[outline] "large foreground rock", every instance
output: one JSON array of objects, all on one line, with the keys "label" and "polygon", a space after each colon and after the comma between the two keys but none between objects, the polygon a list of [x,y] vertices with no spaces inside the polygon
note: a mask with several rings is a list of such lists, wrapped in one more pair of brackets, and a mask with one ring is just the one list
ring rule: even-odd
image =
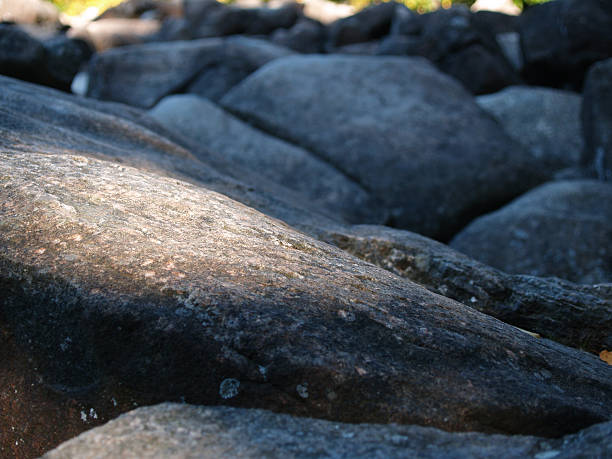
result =
[{"label": "large foreground rock", "polygon": [[139,457],[165,457],[186,458],[221,457],[258,458],[263,456],[272,458],[303,457],[344,458],[408,458],[415,457],[436,459],[442,457],[465,458],[537,458],[603,457],[612,454],[612,422],[598,424],[577,434],[554,440],[523,436],[508,436],[471,433],[448,433],[440,430],[415,426],[367,424],[344,424],[306,418],[299,418],[258,410],[248,410],[224,407],[200,407],[172,404],[163,404],[132,411],[105,425],[83,434],[45,455],[44,459],[101,458],[131,457],[136,451]]},{"label": "large foreground rock", "polygon": [[612,181],[612,58],[592,66],[587,75],[584,90],[584,100],[582,108],[582,120],[586,146],[583,157],[583,162],[591,166],[596,172],[599,178],[603,180]]},{"label": "large foreground rock", "polygon": [[538,187],[499,210],[476,220],[455,237],[451,243],[452,247],[478,260],[510,273],[560,277],[574,282],[590,284],[612,282],[612,183],[588,180],[554,182]]},{"label": "large foreground rock", "polygon": [[383,218],[379,207],[364,189],[328,164],[304,150],[262,132],[237,119],[206,99],[191,95],[178,95],[165,98],[150,111],[151,116],[170,129],[173,129],[199,145],[219,153],[230,163],[238,164],[245,168],[256,172],[271,181],[299,192],[318,209],[350,222],[379,221]]},{"label": "large foreground rock", "polygon": [[236,84],[259,67],[273,59],[291,54],[291,51],[260,40],[237,37],[224,39],[216,38],[165,43],[153,43],[114,49],[99,54],[92,59],[88,69],[90,80],[87,95],[97,99],[121,102],[138,107],[149,108],[168,94],[188,91],[216,100]]},{"label": "large foreground rock", "polygon": [[556,278],[543,278],[521,275],[510,275],[477,261],[454,250],[445,245],[411,232],[373,225],[357,225],[329,231],[322,237],[327,241],[367,261],[382,267],[422,285],[430,290],[456,300],[505,322],[573,347],[580,348],[598,354],[603,350],[612,348],[612,284],[592,285],[578,285]]},{"label": "large foreground rock", "polygon": [[477,97],[478,104],[498,119],[508,134],[530,151],[533,156],[540,158],[541,164],[551,171],[578,166],[584,146],[580,116],[582,100],[581,96],[576,93],[548,88],[539,88],[523,86],[514,86],[493,94]]},{"label": "large foreground rock", "polygon": [[437,238],[448,238],[473,218],[522,192],[541,179],[542,172],[533,158],[503,132],[502,128],[475,104],[472,97],[454,81],[440,73],[424,59],[394,57],[298,56],[279,59],[265,66],[227,94],[220,103],[273,133],[288,138],[312,151],[360,184],[383,202],[392,215],[388,223]]}]

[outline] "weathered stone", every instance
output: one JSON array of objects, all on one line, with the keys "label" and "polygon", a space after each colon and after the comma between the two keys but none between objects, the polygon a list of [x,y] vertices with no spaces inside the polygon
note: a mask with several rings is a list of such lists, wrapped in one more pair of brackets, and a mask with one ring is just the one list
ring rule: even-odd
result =
[{"label": "weathered stone", "polygon": [[[193,155],[159,134],[166,131],[137,110],[78,98],[4,78],[0,93],[3,115],[0,119],[0,291],[0,331],[17,349],[12,360],[0,359],[0,372],[10,387],[34,380],[27,393],[42,400],[43,414],[36,416],[27,400],[0,397],[2,413],[10,408],[11,418],[2,418],[0,430],[12,446],[16,440],[7,421],[22,420],[24,450],[47,441],[30,437],[39,430],[28,425],[64,416],[71,422],[54,424],[52,438],[73,434],[80,419],[84,430],[136,404],[172,401],[265,408],[292,414],[343,421],[416,423],[452,430],[473,430],[558,436],[611,418],[612,368],[594,356],[533,337],[452,300],[437,295],[333,247],[314,240],[275,220],[204,187],[203,183],[231,190],[230,181]],[[14,362],[30,362],[22,373]],[[248,186],[242,186],[241,195],[249,197]]]},{"label": "weathered stone", "polygon": [[612,422],[599,424],[572,435],[553,440],[526,436],[509,436],[472,433],[449,433],[437,429],[414,426],[369,424],[345,424],[273,413],[261,410],[249,410],[227,407],[201,407],[168,403],[138,409],[125,414],[103,426],[82,434],[44,456],[44,459],[95,458],[108,458],[125,457],[137,450],[140,457],[167,457],[190,458],[213,457],[260,458],[315,457],[370,458],[374,457],[403,458],[416,457],[433,459],[442,457],[465,458],[503,457],[508,458],[535,458],[604,457],[612,453]]},{"label": "weathered stone", "polygon": [[18,78],[23,80],[37,82],[43,79],[44,67],[46,54],[45,49],[41,42],[32,37],[18,26],[6,24],[0,24],[0,74]]},{"label": "weathered stone", "polygon": [[265,178],[300,193],[318,209],[348,222],[381,221],[383,217],[379,207],[364,189],[332,167],[304,150],[259,131],[225,112],[221,108],[206,100],[193,95],[179,95],[165,98],[150,111],[151,116],[167,127],[176,131],[196,144],[218,153],[227,160],[229,166],[220,170],[230,176],[235,164],[258,173]]},{"label": "weathered stone", "polygon": [[276,60],[260,69],[227,94],[221,104],[276,135],[287,138],[315,153],[355,180],[383,202],[392,215],[388,223],[437,238],[448,238],[477,215],[496,207],[537,183],[543,172],[532,157],[506,135],[498,124],[475,104],[472,97],[454,81],[439,72],[423,59],[392,57],[296,56]]},{"label": "weathered stone", "polygon": [[495,117],[499,121],[510,136],[530,151],[533,156],[538,158],[541,165],[548,168],[551,173],[562,168],[577,167],[580,163],[580,158],[584,145],[580,120],[580,113],[582,101],[581,96],[573,92],[544,88],[538,88],[523,86],[517,86],[504,89],[498,93],[477,97],[478,104]]},{"label": "weathered stone", "polygon": [[48,76],[51,81],[51,86],[61,89],[65,91],[69,91],[73,80],[78,71],[86,64],[93,54],[92,48],[84,41],[77,39],[70,39],[63,34],[43,43],[46,50],[46,71]]},{"label": "weathered stone", "polygon": [[526,10],[521,17],[520,25],[521,43],[525,59],[524,76],[529,83],[573,89],[580,89],[588,67],[595,62],[612,56],[612,3],[605,0],[558,0],[533,6]]},{"label": "weathered stone", "polygon": [[323,239],[361,258],[420,284],[432,291],[456,300],[505,322],[573,347],[584,349],[594,353],[612,348],[612,294],[603,286],[578,285],[559,279],[507,274],[475,260],[431,239],[406,231],[371,225],[359,225],[327,232]]},{"label": "weathered stone", "polygon": [[97,55],[92,60],[89,67],[90,81],[88,91],[88,96],[104,100],[111,100],[149,109],[163,97],[169,94],[184,91],[188,91],[216,99],[223,95],[226,91],[259,66],[277,57],[292,54],[289,50],[258,40],[241,37],[223,39],[216,38],[168,43],[154,43],[111,50]]},{"label": "weathered stone", "polygon": [[545,184],[527,193],[501,209],[476,220],[458,234],[450,244],[454,248],[478,260],[510,273],[560,277],[574,282],[590,284],[612,282],[612,184],[596,181],[565,181]]},{"label": "weathered stone", "polygon": [[292,28],[288,29],[279,29],[274,32],[270,38],[273,43],[289,48],[302,53],[322,53],[324,50],[324,45],[326,37],[326,28],[319,22],[309,18],[300,18]]},{"label": "weathered stone", "polygon": [[582,159],[584,164],[591,166],[596,172],[599,179],[612,181],[612,58],[592,66],[587,75],[584,90],[584,98],[582,108],[582,124],[586,146]]}]

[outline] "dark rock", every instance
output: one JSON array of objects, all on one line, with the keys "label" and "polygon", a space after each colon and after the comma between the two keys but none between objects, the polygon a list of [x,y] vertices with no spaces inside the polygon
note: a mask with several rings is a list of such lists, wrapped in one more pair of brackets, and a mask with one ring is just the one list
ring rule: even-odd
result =
[{"label": "dark rock", "polygon": [[260,67],[275,59],[293,54],[289,49],[276,45],[264,40],[239,36],[224,39],[222,48],[213,54],[212,58],[193,81],[185,88],[185,92],[192,93],[218,102],[227,92]]},{"label": "dark rock", "polygon": [[295,25],[289,29],[278,29],[272,34],[270,38],[273,43],[280,45],[301,53],[322,53],[324,50],[324,45],[326,37],[326,29],[320,22],[307,18],[302,18],[297,21]]},{"label": "dark rock", "polygon": [[612,184],[595,181],[568,181],[548,183],[533,190],[499,210],[476,220],[455,237],[451,243],[452,247],[478,260],[510,273],[544,276],[555,276],[575,282],[590,284],[612,282]]},{"label": "dark rock", "polygon": [[135,451],[142,457],[177,457],[184,458],[221,456],[243,458],[257,458],[263,455],[272,458],[300,457],[349,458],[369,458],[373,457],[402,458],[414,457],[435,459],[442,457],[465,458],[503,457],[507,458],[604,457],[612,453],[612,422],[599,424],[572,435],[553,440],[526,436],[509,436],[472,433],[449,433],[437,429],[414,426],[369,424],[344,424],[272,413],[264,410],[249,410],[227,407],[202,407],[168,403],[134,410],[103,426],[82,434],[45,455],[43,459],[96,458],[124,457]]},{"label": "dark rock", "polygon": [[[316,241],[279,222],[213,191],[203,183],[231,189],[227,179],[161,134],[166,131],[137,110],[78,98],[2,77],[0,132],[0,204],[0,336],[16,344],[13,359],[0,359],[0,373],[10,377],[8,387],[27,378],[44,402],[41,416],[33,417],[30,405],[14,398],[0,398],[3,412],[10,406],[11,417],[0,420],[5,450],[16,441],[9,422],[22,420],[24,452],[38,444],[27,425],[48,422],[56,412],[71,422],[53,424],[55,439],[72,432],[80,419],[83,431],[136,404],[184,400],[191,403],[236,405],[349,422],[415,423],[447,429],[559,436],[611,418],[612,368],[592,355],[535,338],[461,304],[435,294],[335,248]],[[31,363],[21,374],[13,361]]]},{"label": "dark rock", "polygon": [[335,54],[356,55],[372,56],[378,54],[381,46],[381,41],[370,41],[368,42],[363,42],[345,45],[337,48],[336,47],[333,53]]},{"label": "dark rock", "polygon": [[184,4],[185,17],[188,21],[191,38],[217,37],[237,34],[254,35],[267,35],[280,28],[290,28],[296,23],[300,14],[300,7],[296,4],[288,4],[278,8],[267,8],[245,9],[225,5],[212,0],[186,0]]},{"label": "dark rock", "polygon": [[91,22],[82,27],[78,27],[69,31],[68,35],[73,38],[77,38],[89,42],[99,52],[118,47],[141,44],[149,40],[153,37],[160,31],[161,25],[160,21],[152,19],[147,20],[143,19],[107,18]]},{"label": "dark rock", "polygon": [[512,66],[515,71],[522,72],[524,61],[520,44],[520,34],[516,32],[512,32],[508,33],[496,34],[496,40],[502,52],[507,60]]},{"label": "dark rock", "polygon": [[416,13],[409,9],[400,6],[394,9],[390,32],[389,35],[419,35],[422,33],[424,25],[424,16]]},{"label": "dark rock", "polygon": [[472,15],[471,21],[474,27],[480,30],[482,33],[495,35],[508,33],[517,32],[519,28],[520,17],[518,16],[492,11],[481,10]]},{"label": "dark rock", "polygon": [[223,105],[267,130],[307,148],[359,183],[384,203],[391,213],[390,224],[441,239],[448,238],[475,217],[530,188],[539,181],[541,172],[529,154],[507,137],[500,126],[474,103],[472,96],[451,79],[440,73],[424,60],[416,58],[327,56],[296,56],[277,60],[265,66],[227,94],[222,100]]},{"label": "dark rock", "polygon": [[126,103],[138,107],[149,108],[167,94],[187,91],[217,100],[229,89],[243,78],[271,59],[292,53],[288,50],[260,40],[241,37],[233,37],[226,39],[217,38],[166,43],[154,43],[111,50],[97,55],[92,60],[89,66],[90,81],[87,95],[94,98]]},{"label": "dark rock", "polygon": [[43,0],[3,0],[0,3],[0,21],[14,22],[21,24],[49,24],[56,28],[59,23],[59,12],[55,5]]},{"label": "dark rock", "polygon": [[63,34],[43,43],[46,50],[46,70],[48,75],[52,82],[51,86],[61,89],[65,91],[69,91],[73,80],[78,71],[87,63],[93,54],[93,50],[86,41],[75,39],[70,39]]},{"label": "dark rock", "polygon": [[607,60],[596,64],[590,69],[585,83],[582,110],[582,123],[586,146],[582,159],[584,164],[591,166],[596,172],[598,177],[603,180],[612,181],[612,59]]},{"label": "dark rock", "polygon": [[502,90],[498,93],[477,97],[478,104],[495,117],[510,136],[525,147],[544,166],[551,172],[566,168],[579,166],[581,153],[584,147],[580,118],[582,99],[577,93],[547,88],[516,86]]},{"label": "dark rock", "polygon": [[169,16],[179,16],[182,12],[181,0],[123,0],[120,4],[110,8],[103,12],[98,18],[98,20],[103,19],[117,18],[128,19],[164,19]]},{"label": "dark rock", "polygon": [[391,34],[380,41],[379,46],[377,50],[377,54],[382,55],[409,56],[415,56],[419,54],[421,47],[421,41],[419,37],[399,34]]},{"label": "dark rock", "polygon": [[[366,191],[334,168],[302,149],[266,134],[240,121],[207,100],[191,95],[180,95],[165,98],[150,111],[151,116],[167,127],[178,132],[198,145],[203,146],[222,155],[231,164],[239,164],[244,168],[258,173],[263,177],[295,191],[301,194],[318,209],[344,221],[355,222],[382,220],[380,209]],[[221,170],[225,173],[231,174],[231,170]]]},{"label": "dark rock", "polygon": [[37,82],[41,81],[44,77],[44,69],[46,54],[45,49],[41,42],[32,37],[18,26],[7,24],[0,24],[0,74],[9,76],[28,81]]},{"label": "dark rock", "polygon": [[505,322],[567,345],[595,353],[612,348],[612,294],[600,286],[577,285],[560,279],[507,274],[468,257],[442,244],[411,232],[378,226],[360,225],[330,231],[321,238],[356,256],[418,283],[434,292],[456,300]]},{"label": "dark rock", "polygon": [[580,89],[588,67],[595,62],[612,56],[612,4],[606,0],[557,0],[532,7],[526,10],[521,17],[520,25],[521,43],[525,60],[524,77],[531,84],[544,85],[565,88]]},{"label": "dark rock", "polygon": [[377,4],[369,7],[352,16],[340,19],[329,26],[328,33],[327,50],[332,51],[336,48],[357,43],[365,42],[381,38],[389,33],[396,8],[406,9],[406,7],[398,3],[391,1]]}]

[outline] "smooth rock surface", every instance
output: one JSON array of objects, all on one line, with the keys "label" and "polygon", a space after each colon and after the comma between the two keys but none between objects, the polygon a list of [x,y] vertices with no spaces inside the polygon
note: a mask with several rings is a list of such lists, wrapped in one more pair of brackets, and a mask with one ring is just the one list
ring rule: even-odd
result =
[{"label": "smooth rock surface", "polygon": [[592,180],[550,182],[529,192],[497,211],[479,218],[462,230],[450,243],[452,247],[478,260],[510,273],[544,276],[555,276],[575,282],[591,284],[612,282],[612,184]]},{"label": "smooth rock surface", "polygon": [[239,37],[225,39],[215,38],[164,43],[152,43],[115,49],[96,55],[89,65],[90,81],[87,96],[98,99],[116,101],[143,108],[150,108],[162,98],[168,94],[187,91],[215,99],[220,97],[230,88],[258,67],[274,58],[291,54],[289,50],[258,40]]},{"label": "smooth rock surface", "polygon": [[583,163],[592,167],[600,180],[612,181],[612,58],[592,66],[587,75],[584,90],[584,99],[582,107],[582,123],[586,146],[583,157]]},{"label": "smooth rock surface", "polygon": [[533,156],[539,158],[543,166],[548,167],[551,173],[560,169],[579,166],[581,155],[584,145],[580,116],[582,97],[576,93],[548,88],[520,86],[506,88],[498,93],[476,97],[478,104],[496,118],[510,136],[530,151]]},{"label": "smooth rock surface", "polygon": [[534,158],[508,137],[499,125],[477,106],[470,95],[454,81],[439,72],[424,59],[394,57],[296,56],[276,60],[260,69],[227,94],[221,101],[222,105],[248,119],[267,131],[307,148],[359,183],[384,203],[392,215],[388,223],[439,239],[448,238],[473,218],[526,190],[543,178]]},{"label": "smooth rock surface", "polygon": [[300,193],[318,209],[331,214],[342,220],[354,223],[358,222],[382,220],[383,215],[379,207],[364,189],[332,167],[306,151],[262,132],[237,119],[206,99],[191,95],[179,95],[166,97],[150,111],[151,116],[168,128],[176,131],[194,142],[220,154],[230,163],[238,164],[243,168],[256,172],[267,179]]},{"label": "smooth rock surface", "polygon": [[247,458],[269,457],[274,458],[316,457],[335,458],[404,458],[415,457],[436,459],[442,457],[465,458],[536,458],[604,457],[612,453],[612,422],[599,424],[576,434],[553,440],[523,436],[508,436],[471,433],[449,433],[435,429],[414,426],[367,424],[344,424],[306,418],[299,418],[258,410],[248,410],[224,407],[201,407],[172,404],[163,404],[132,411],[105,425],[83,434],[45,455],[45,459],[140,457],[212,458],[221,456]]},{"label": "smooth rock surface", "polygon": [[477,261],[440,243],[411,232],[373,225],[357,225],[330,231],[321,238],[354,255],[422,285],[434,292],[456,300],[505,322],[573,347],[583,349],[598,354],[602,350],[612,348],[612,284],[594,285],[578,285],[560,279],[508,274]]}]

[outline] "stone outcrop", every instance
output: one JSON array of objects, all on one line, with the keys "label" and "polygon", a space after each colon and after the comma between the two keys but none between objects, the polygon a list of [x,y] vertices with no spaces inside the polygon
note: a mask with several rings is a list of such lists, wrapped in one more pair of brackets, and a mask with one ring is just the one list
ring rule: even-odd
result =
[{"label": "stone outcrop", "polygon": [[362,458],[381,457],[404,458],[416,457],[433,459],[449,456],[456,458],[479,458],[499,456],[507,458],[604,457],[612,453],[612,422],[602,423],[575,434],[552,440],[525,436],[509,436],[472,433],[453,434],[435,429],[415,426],[364,424],[353,425],[306,418],[298,418],[257,410],[250,410],[222,407],[200,407],[172,404],[164,404],[132,411],[105,425],[83,434],[45,455],[43,459],[100,458],[124,457],[138,451],[139,457],[173,457],[186,458],[227,456],[243,458],[321,457]]},{"label": "stone outcrop", "polygon": [[452,247],[478,260],[510,273],[560,277],[574,282],[590,284],[612,282],[612,255],[609,242],[612,236],[612,184],[592,180],[552,182],[538,187],[497,211],[477,219],[460,232],[450,243]]}]

